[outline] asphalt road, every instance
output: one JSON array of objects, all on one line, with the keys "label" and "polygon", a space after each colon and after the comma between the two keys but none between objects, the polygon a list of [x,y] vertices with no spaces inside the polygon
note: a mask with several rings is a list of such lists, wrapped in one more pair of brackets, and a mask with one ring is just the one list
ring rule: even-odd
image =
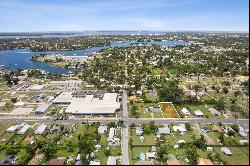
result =
[{"label": "asphalt road", "polygon": [[[184,123],[199,124],[199,123],[204,124],[219,123],[217,122],[226,123],[234,123],[246,126],[247,128],[249,125],[249,119],[243,119],[223,118],[224,119],[216,118],[209,119],[201,118],[151,118],[137,118],[139,119],[131,118],[127,118],[127,123],[129,124],[133,123],[137,124],[146,123],[153,121],[157,124],[166,124],[175,123],[173,124]],[[47,117],[40,117],[36,116],[28,117],[12,117],[2,116],[4,117],[0,117],[0,123],[9,122],[27,122],[48,123],[71,123],[92,122],[99,122],[103,124],[107,124],[111,122],[118,122],[120,118],[88,118],[76,119],[62,120],[58,120],[54,121],[53,119],[47,119]],[[126,124],[125,120],[123,124]]]}]

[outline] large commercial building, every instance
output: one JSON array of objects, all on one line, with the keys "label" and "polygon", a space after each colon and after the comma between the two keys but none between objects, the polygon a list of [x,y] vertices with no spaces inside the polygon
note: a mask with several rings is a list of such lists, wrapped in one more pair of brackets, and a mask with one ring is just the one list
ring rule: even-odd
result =
[{"label": "large commercial building", "polygon": [[105,94],[99,93],[91,93],[93,94],[86,93],[78,94],[74,94],[71,92],[64,92],[54,99],[52,103],[55,104],[68,105],[67,110],[66,108],[65,113],[79,115],[108,115],[113,116],[120,108],[120,104],[118,101],[118,94],[116,93],[103,93]]},{"label": "large commercial building", "polygon": [[86,97],[82,98],[72,98],[71,102],[67,109],[66,108],[65,113],[76,114],[95,115],[114,115],[116,111],[120,109],[120,104],[121,103],[117,102],[118,94],[116,93],[105,93],[102,99],[98,98],[94,98],[94,95],[86,95]]}]

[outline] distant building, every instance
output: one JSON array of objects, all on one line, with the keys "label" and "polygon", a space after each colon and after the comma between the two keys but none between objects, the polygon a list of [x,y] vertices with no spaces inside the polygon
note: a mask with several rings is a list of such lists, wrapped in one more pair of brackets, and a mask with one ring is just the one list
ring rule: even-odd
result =
[{"label": "distant building", "polygon": [[49,85],[56,86],[79,86],[84,82],[81,80],[67,80],[63,81],[53,81],[49,82]]},{"label": "distant building", "polygon": [[43,90],[46,86],[47,85],[33,85],[29,87],[28,90],[31,91],[39,91]]}]

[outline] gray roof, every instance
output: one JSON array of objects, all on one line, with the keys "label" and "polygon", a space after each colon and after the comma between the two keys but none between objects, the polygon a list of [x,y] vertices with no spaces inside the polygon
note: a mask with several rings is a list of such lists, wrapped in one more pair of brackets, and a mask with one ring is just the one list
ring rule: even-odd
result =
[{"label": "gray roof", "polygon": [[163,127],[158,128],[158,134],[170,134],[171,132],[170,128],[167,126]]},{"label": "gray roof", "polygon": [[47,103],[40,105],[35,111],[35,113],[44,113],[48,108],[51,104],[45,104]]},{"label": "gray roof", "polygon": [[155,108],[151,107],[153,108],[148,108],[149,111],[154,113],[162,111],[159,109],[161,108]]}]

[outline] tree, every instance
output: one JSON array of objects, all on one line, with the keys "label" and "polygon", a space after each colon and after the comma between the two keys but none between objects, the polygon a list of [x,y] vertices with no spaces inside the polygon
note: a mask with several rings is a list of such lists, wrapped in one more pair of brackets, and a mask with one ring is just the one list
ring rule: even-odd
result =
[{"label": "tree", "polygon": [[168,146],[166,145],[160,145],[160,146],[157,150],[158,157],[157,158],[158,161],[161,162],[162,165],[162,162],[167,160],[168,152]]},{"label": "tree", "polygon": [[111,153],[109,148],[105,148],[105,151],[104,152],[106,156],[110,156],[110,152]]},{"label": "tree", "polygon": [[239,132],[239,126],[235,124],[230,127],[234,130],[234,131]]},{"label": "tree", "polygon": [[158,88],[158,93],[160,101],[167,102],[165,101],[170,101],[176,104],[180,103],[182,100],[184,94],[182,90],[178,86],[178,82],[176,81],[167,81],[169,82],[165,83],[159,87]]},{"label": "tree", "polygon": [[117,124],[117,126],[122,127],[123,127],[124,121],[123,120],[119,120]]},{"label": "tree", "polygon": [[197,151],[196,147],[191,144],[187,144],[186,150],[186,154],[188,161],[189,159],[189,164],[192,165],[197,165],[197,159],[199,156],[197,152]]},{"label": "tree", "polygon": [[223,89],[222,89],[225,94],[228,94],[229,91],[227,87],[223,87]]},{"label": "tree", "polygon": [[224,134],[222,133],[220,133],[218,137],[218,138],[220,141],[220,143],[224,144],[225,143]]},{"label": "tree", "polygon": [[230,136],[234,136],[235,132],[231,130],[229,130],[227,134]]},{"label": "tree", "polygon": [[192,131],[191,125],[188,123],[186,123],[185,126],[187,130],[188,131]]},{"label": "tree", "polygon": [[225,103],[223,99],[224,98],[220,98],[215,104],[216,109],[219,110],[224,110],[225,108]]}]

